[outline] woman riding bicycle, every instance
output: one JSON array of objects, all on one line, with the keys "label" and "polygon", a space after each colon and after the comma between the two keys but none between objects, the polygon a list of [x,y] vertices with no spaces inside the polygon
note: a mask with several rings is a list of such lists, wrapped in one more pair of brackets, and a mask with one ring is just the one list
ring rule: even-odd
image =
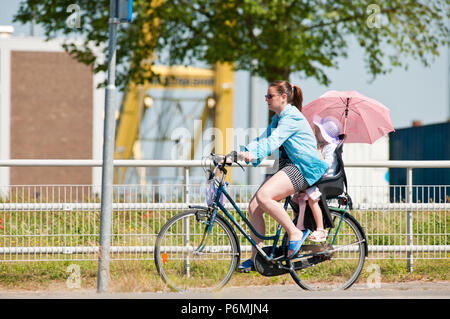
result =
[{"label": "woman riding bicycle", "polygon": [[[300,231],[293,222],[279,201],[295,193],[303,191],[317,182],[328,169],[328,164],[321,159],[317,146],[317,142],[311,127],[301,112],[303,96],[300,88],[285,81],[277,81],[270,83],[266,97],[267,104],[270,110],[276,113],[272,118],[271,122],[264,134],[259,137],[243,148],[239,155],[247,162],[252,162],[252,166],[258,166],[263,159],[279,148],[279,166],[277,172],[264,182],[253,197],[249,204],[250,221],[255,230],[261,235],[265,235],[265,224],[263,213],[267,213],[277,221],[287,232],[289,239],[289,251],[288,256],[292,256],[298,253],[308,233]],[[239,270],[248,270],[253,268],[256,249],[252,246],[252,257],[239,266]],[[252,232],[251,237],[259,246],[263,246],[263,241]]]}]

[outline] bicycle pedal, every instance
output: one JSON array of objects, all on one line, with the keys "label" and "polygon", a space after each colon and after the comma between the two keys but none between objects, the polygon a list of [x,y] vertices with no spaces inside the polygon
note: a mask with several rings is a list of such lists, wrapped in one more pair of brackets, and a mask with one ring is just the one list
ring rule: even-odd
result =
[{"label": "bicycle pedal", "polygon": [[307,251],[312,253],[316,253],[324,251],[326,247],[322,245],[303,245],[300,251],[303,252]]},{"label": "bicycle pedal", "polygon": [[247,268],[237,268],[236,271],[240,273],[249,273],[253,271],[255,271],[257,270],[253,267],[249,267]]}]

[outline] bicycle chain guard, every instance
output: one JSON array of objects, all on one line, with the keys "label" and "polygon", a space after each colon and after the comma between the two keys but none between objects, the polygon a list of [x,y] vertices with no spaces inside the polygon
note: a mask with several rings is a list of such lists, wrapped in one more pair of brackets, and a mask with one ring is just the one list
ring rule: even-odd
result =
[{"label": "bicycle chain guard", "polygon": [[310,252],[313,253],[319,253],[325,251],[325,253],[323,254],[314,255],[306,259],[304,258],[298,261],[294,259],[293,266],[294,270],[299,270],[313,266],[317,264],[331,259],[334,254],[326,251],[332,250],[332,246],[328,244],[325,245],[304,245],[301,250],[301,252],[306,253]]},{"label": "bicycle chain guard", "polygon": [[[290,272],[289,268],[280,268],[280,262],[273,263],[267,261],[258,253],[255,259],[255,268],[261,275],[269,277],[282,275]],[[308,258],[307,259],[303,258],[297,261],[294,260],[293,264],[294,270],[298,270],[310,267],[327,260],[331,260],[333,253],[324,253],[326,254],[315,255]],[[303,253],[318,253],[323,251],[326,249],[332,249],[332,245],[305,245],[299,250]],[[275,258],[280,256],[283,254],[281,246],[276,248],[274,256]],[[272,246],[267,246],[262,248],[264,252],[269,256],[272,250]]]},{"label": "bicycle chain guard", "polygon": [[[284,274],[289,273],[289,269],[284,269],[279,267],[279,263],[274,263],[266,261],[260,254],[257,254],[255,260],[255,267],[256,269],[261,275],[269,277],[274,276],[278,276]],[[267,246],[262,248],[263,251],[268,255],[270,255],[272,250],[272,246]],[[282,249],[281,247],[277,247],[275,251],[275,257],[281,256],[283,254]]]}]

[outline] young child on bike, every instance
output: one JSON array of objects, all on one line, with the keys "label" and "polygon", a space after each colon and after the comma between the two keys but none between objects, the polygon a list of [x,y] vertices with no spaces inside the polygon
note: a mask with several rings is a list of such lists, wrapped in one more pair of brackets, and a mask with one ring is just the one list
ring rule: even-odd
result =
[{"label": "young child on bike", "polygon": [[[320,151],[322,159],[326,161],[329,165],[329,168],[323,176],[332,176],[336,174],[337,162],[335,154],[335,150],[339,142],[339,136],[341,129],[341,123],[335,118],[330,116],[322,119],[315,117],[313,121],[314,125],[313,129],[318,143],[318,150]],[[293,201],[299,204],[299,215],[297,223],[297,227],[301,230],[304,230],[303,220],[307,201],[311,209],[317,228],[309,237],[310,240],[316,242],[324,242],[329,232],[324,228],[321,207],[320,209],[319,202],[321,194],[317,186],[312,186],[304,191],[296,194],[293,197]]]}]

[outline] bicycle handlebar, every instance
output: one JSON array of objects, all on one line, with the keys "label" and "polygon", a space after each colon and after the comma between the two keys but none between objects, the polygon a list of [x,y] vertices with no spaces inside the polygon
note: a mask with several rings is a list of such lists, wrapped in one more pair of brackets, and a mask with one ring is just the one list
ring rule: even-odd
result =
[{"label": "bicycle handlebar", "polygon": [[233,151],[228,154],[224,155],[220,155],[212,153],[211,154],[212,159],[214,164],[214,166],[218,167],[221,171],[226,171],[225,167],[226,165],[230,166],[234,163],[238,164],[243,170],[245,170],[244,169],[240,163],[239,165],[238,159],[242,160],[242,157],[235,151]]}]

